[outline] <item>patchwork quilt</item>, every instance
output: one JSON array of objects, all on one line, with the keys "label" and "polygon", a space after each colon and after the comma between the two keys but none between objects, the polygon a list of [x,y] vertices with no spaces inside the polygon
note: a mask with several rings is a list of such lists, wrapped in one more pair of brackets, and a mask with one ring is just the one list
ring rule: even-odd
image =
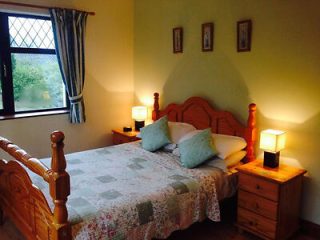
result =
[{"label": "patchwork quilt", "polygon": [[[203,220],[207,217],[214,221],[220,221],[220,214],[215,181],[217,169],[213,167],[207,166],[195,169],[186,169],[181,166],[177,157],[168,153],[157,154],[146,151],[141,148],[138,142],[75,153],[66,155],[67,163],[67,170],[71,177],[71,194],[68,199],[67,205],[69,214],[69,220],[72,224],[72,234],[74,239],[110,239],[114,240],[127,239],[135,240],[157,238],[167,238],[173,231],[186,228],[195,222]],[[30,172],[31,179],[46,195],[49,204],[52,204],[47,184],[41,178]],[[50,165],[50,159],[42,159],[45,164]]]}]

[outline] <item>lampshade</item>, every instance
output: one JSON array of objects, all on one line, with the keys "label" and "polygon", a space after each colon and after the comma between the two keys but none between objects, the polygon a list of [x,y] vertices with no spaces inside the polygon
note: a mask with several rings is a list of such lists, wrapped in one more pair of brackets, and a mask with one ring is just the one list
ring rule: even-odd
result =
[{"label": "lampshade", "polygon": [[143,106],[135,106],[133,107],[132,108],[132,119],[136,120],[137,121],[144,121],[147,117],[147,107]]},{"label": "lampshade", "polygon": [[262,131],[260,135],[260,148],[266,151],[273,152],[278,152],[283,149],[285,148],[285,133],[284,131],[269,129]]}]

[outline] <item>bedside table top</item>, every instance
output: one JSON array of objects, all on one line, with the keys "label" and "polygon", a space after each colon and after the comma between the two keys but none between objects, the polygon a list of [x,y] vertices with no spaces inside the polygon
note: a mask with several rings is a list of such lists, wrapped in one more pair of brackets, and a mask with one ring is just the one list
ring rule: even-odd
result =
[{"label": "bedside table top", "polygon": [[240,172],[246,173],[246,174],[258,176],[264,178],[280,183],[284,183],[293,178],[297,176],[305,174],[307,172],[306,170],[290,166],[283,164],[280,163],[278,168],[274,168],[264,167],[263,164],[263,160],[256,160],[249,163],[242,165],[236,169]]},{"label": "bedside table top", "polygon": [[112,132],[115,133],[130,137],[135,137],[141,132],[135,131],[134,130],[129,132],[125,132],[121,129],[113,129]]}]

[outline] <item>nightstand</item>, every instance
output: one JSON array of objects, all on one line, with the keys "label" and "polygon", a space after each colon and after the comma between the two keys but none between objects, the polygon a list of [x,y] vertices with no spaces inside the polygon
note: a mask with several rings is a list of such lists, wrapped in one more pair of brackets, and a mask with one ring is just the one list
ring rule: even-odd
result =
[{"label": "nightstand", "polygon": [[114,129],[116,130],[112,130],[113,134],[113,144],[115,145],[125,143],[132,142],[140,139],[141,138],[137,138],[137,136],[139,132],[135,131],[125,132],[124,131],[119,129]]},{"label": "nightstand", "polygon": [[256,160],[250,163],[245,164],[237,168],[239,172],[238,210],[237,217],[237,225],[240,230],[245,230],[254,234],[264,239],[287,239],[299,229],[299,222],[300,204],[303,175],[307,172],[305,170],[281,164],[278,168],[269,168],[263,167],[263,160]]}]

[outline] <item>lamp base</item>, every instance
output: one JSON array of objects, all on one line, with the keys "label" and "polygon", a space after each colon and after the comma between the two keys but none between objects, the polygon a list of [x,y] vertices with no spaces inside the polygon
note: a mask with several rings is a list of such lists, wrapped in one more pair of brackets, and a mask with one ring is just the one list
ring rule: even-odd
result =
[{"label": "lamp base", "polygon": [[265,150],[264,155],[264,160],[263,165],[267,167],[274,168],[278,167],[279,165],[279,160],[280,152],[272,153],[274,152],[266,152]]},{"label": "lamp base", "polygon": [[135,121],[135,131],[141,131],[139,130],[145,126],[145,121]]}]

